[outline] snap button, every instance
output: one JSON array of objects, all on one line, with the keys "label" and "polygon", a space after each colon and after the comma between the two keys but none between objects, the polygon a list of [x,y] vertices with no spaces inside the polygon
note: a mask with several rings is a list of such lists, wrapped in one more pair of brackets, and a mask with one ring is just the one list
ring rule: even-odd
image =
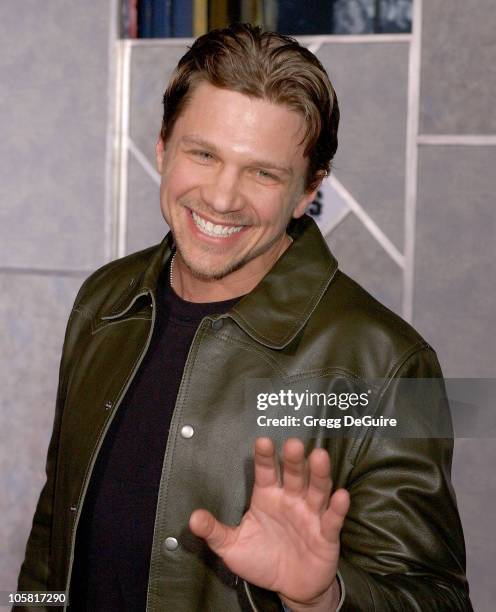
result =
[{"label": "snap button", "polygon": [[173,537],[167,537],[164,542],[164,547],[166,551],[173,551],[177,549],[179,545],[177,539]]},{"label": "snap button", "polygon": [[190,425],[184,425],[181,429],[181,436],[186,439],[193,437],[194,433],[194,428]]},{"label": "snap button", "polygon": [[223,326],[223,321],[222,319],[218,319],[212,322],[212,328],[215,330],[220,330]]}]

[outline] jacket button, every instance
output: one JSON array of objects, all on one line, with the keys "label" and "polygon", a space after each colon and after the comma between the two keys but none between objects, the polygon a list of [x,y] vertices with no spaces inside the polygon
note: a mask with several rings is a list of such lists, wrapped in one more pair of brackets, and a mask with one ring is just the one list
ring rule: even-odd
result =
[{"label": "jacket button", "polygon": [[223,326],[223,321],[222,319],[218,319],[212,322],[212,328],[215,330],[220,330]]},{"label": "jacket button", "polygon": [[173,551],[177,549],[179,545],[177,539],[173,537],[167,537],[164,542],[164,550],[165,552],[169,551]]},{"label": "jacket button", "polygon": [[181,429],[181,436],[186,439],[190,439],[194,434],[194,428],[190,425],[184,425]]}]

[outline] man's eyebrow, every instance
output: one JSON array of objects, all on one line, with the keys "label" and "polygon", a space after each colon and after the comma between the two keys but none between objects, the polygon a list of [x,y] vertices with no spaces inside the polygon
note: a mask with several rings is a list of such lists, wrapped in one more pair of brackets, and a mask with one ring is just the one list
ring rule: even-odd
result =
[{"label": "man's eyebrow", "polygon": [[[276,170],[290,175],[294,174],[292,168],[282,165],[281,165],[269,160],[257,159],[249,159],[249,165]],[[216,154],[219,154],[219,149],[212,143],[198,136],[192,135],[184,136],[181,140],[183,143],[196,145],[206,149]]]}]

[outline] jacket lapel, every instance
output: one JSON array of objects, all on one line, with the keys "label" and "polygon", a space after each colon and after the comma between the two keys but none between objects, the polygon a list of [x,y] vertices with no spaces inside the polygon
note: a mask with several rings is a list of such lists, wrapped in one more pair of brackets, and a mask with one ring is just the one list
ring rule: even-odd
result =
[{"label": "jacket lapel", "polygon": [[290,224],[288,232],[294,240],[291,245],[252,292],[246,296],[230,311],[230,315],[244,331],[257,341],[270,348],[282,349],[292,341],[305,324],[322,297],[337,270],[337,261],[331,253],[319,229],[311,217],[306,215]]}]

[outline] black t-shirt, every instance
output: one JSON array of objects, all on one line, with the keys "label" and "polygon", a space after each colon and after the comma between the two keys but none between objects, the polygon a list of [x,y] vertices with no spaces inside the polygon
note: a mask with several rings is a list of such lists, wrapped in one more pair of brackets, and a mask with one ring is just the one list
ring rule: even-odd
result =
[{"label": "black t-shirt", "polygon": [[226,313],[240,298],[211,303],[194,303],[184,301],[175,294],[169,284],[169,266],[165,266],[158,283],[156,322],[149,349],[112,422],[97,459],[88,489],[79,524],[70,594],[70,611],[89,610],[93,612],[136,611],[145,610],[149,569],[158,492],[167,439],[173,411],[190,345],[201,321],[206,315]]}]

